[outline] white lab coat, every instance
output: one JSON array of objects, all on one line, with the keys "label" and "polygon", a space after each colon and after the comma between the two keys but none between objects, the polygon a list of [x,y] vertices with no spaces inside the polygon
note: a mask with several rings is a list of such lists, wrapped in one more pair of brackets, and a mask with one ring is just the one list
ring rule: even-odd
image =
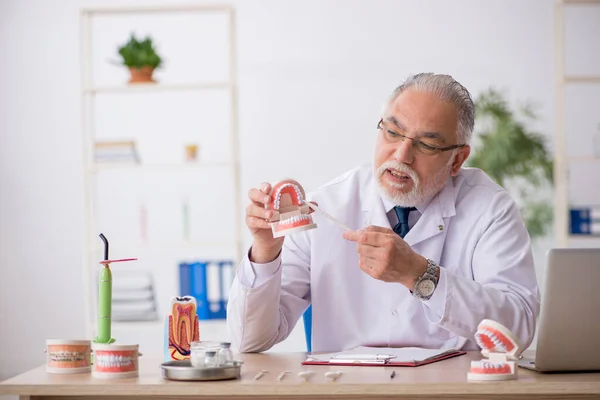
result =
[{"label": "white lab coat", "polygon": [[[339,351],[359,346],[446,348],[479,349],[474,340],[477,325],[484,319],[496,320],[512,330],[524,346],[529,346],[533,338],[539,307],[539,294],[529,237],[518,209],[509,195],[479,169],[463,168],[457,176],[449,179],[440,193],[429,202],[418,221],[403,239],[417,252],[441,265],[439,285],[429,301],[418,300],[401,284],[384,282],[372,278],[359,268],[356,244],[342,238],[343,230],[317,211],[312,215],[319,228],[286,236],[282,253],[273,263],[253,266],[246,256],[238,268],[229,296],[227,324],[234,348],[241,352],[255,352],[267,350],[287,337],[308,306],[312,303],[312,351]],[[322,209],[355,230],[374,225],[390,228],[390,223],[370,165],[362,165],[348,172],[307,195],[308,200],[316,201]]]}]

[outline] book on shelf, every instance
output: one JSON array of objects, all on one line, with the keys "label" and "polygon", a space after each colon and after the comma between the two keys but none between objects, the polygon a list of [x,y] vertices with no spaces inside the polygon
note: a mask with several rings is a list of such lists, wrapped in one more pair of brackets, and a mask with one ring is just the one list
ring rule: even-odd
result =
[{"label": "book on shelf", "polygon": [[97,163],[108,163],[112,162],[129,163],[139,163],[140,161],[135,142],[133,141],[97,141],[94,146],[94,158]]},{"label": "book on shelf", "polygon": [[581,235],[600,236],[600,205],[596,206],[572,208],[570,208],[570,233],[576,235]]}]

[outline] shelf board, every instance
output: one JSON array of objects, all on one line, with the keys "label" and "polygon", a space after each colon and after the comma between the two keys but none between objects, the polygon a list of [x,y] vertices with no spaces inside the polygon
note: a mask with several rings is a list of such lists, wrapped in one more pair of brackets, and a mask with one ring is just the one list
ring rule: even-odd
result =
[{"label": "shelf board", "polygon": [[105,93],[116,93],[139,92],[168,91],[204,90],[225,89],[231,88],[233,86],[228,82],[198,82],[196,83],[168,84],[169,83],[143,83],[123,85],[107,86],[94,86],[82,89],[85,94]]},{"label": "shelf board", "polygon": [[165,164],[157,163],[130,163],[116,162],[94,163],[91,168],[90,166],[87,171],[92,173],[109,170],[126,169],[136,170],[157,169],[167,170],[169,169],[176,170],[185,169],[222,168],[235,166],[235,163],[231,161],[223,161],[221,162],[200,162],[178,163],[163,163]]},{"label": "shelf board", "polygon": [[[118,329],[122,329],[159,328],[164,329],[164,319],[159,320],[149,321],[113,321],[111,324],[111,328]],[[226,319],[214,319],[212,320],[199,320],[200,327],[209,325],[213,326],[226,325]],[[94,329],[97,327],[97,322],[95,321],[91,324]]]},{"label": "shelf board", "polygon": [[228,12],[233,10],[232,6],[218,5],[195,5],[191,4],[187,5],[181,4],[182,5],[174,4],[172,5],[145,5],[141,6],[107,7],[86,7],[81,9],[81,14],[115,14],[138,13],[187,12]]},{"label": "shelf board", "polygon": [[567,83],[600,83],[600,75],[591,75],[587,76],[584,75],[580,76],[565,76],[563,80]]},{"label": "shelf board", "polygon": [[[147,248],[151,247],[156,248],[187,247],[225,247],[229,246],[233,247],[237,245],[236,240],[222,241],[185,241],[175,241],[171,242],[163,241],[135,242],[122,242],[118,243],[119,248]],[[94,243],[89,248],[91,252],[102,251],[104,249],[103,245]]]},{"label": "shelf board", "polygon": [[583,163],[596,162],[600,162],[600,157],[590,156],[579,156],[577,157],[567,157],[567,162],[574,163]]}]

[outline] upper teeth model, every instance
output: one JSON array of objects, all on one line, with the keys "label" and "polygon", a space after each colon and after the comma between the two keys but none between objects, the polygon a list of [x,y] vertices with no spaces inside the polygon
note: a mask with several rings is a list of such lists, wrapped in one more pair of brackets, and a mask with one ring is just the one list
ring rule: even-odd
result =
[{"label": "upper teeth model", "polygon": [[518,368],[514,360],[517,360],[522,350],[522,346],[512,332],[498,322],[490,320],[484,320],[478,325],[478,329],[474,336],[477,343],[482,349],[482,355],[489,358],[490,360],[472,361],[469,373],[467,375],[469,380],[499,380],[516,379],[518,375]]},{"label": "upper teeth model", "polygon": [[274,211],[271,220],[271,226],[274,237],[279,237],[291,233],[315,228],[318,226],[313,223],[309,207],[305,202],[305,194],[301,185],[294,180],[286,179],[273,185],[270,196],[272,201],[265,207]]}]

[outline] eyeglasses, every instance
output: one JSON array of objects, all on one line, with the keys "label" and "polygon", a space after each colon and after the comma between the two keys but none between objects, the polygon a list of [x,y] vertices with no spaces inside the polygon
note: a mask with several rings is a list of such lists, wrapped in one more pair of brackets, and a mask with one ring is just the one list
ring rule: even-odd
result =
[{"label": "eyeglasses", "polygon": [[404,142],[407,139],[412,140],[412,146],[415,152],[426,155],[434,155],[441,152],[447,151],[466,146],[466,144],[458,144],[445,147],[441,147],[436,143],[435,139],[426,138],[411,138],[396,131],[400,129],[396,127],[392,130],[387,123],[380,119],[377,125],[377,129],[382,131],[386,140],[392,143],[400,141]]}]

